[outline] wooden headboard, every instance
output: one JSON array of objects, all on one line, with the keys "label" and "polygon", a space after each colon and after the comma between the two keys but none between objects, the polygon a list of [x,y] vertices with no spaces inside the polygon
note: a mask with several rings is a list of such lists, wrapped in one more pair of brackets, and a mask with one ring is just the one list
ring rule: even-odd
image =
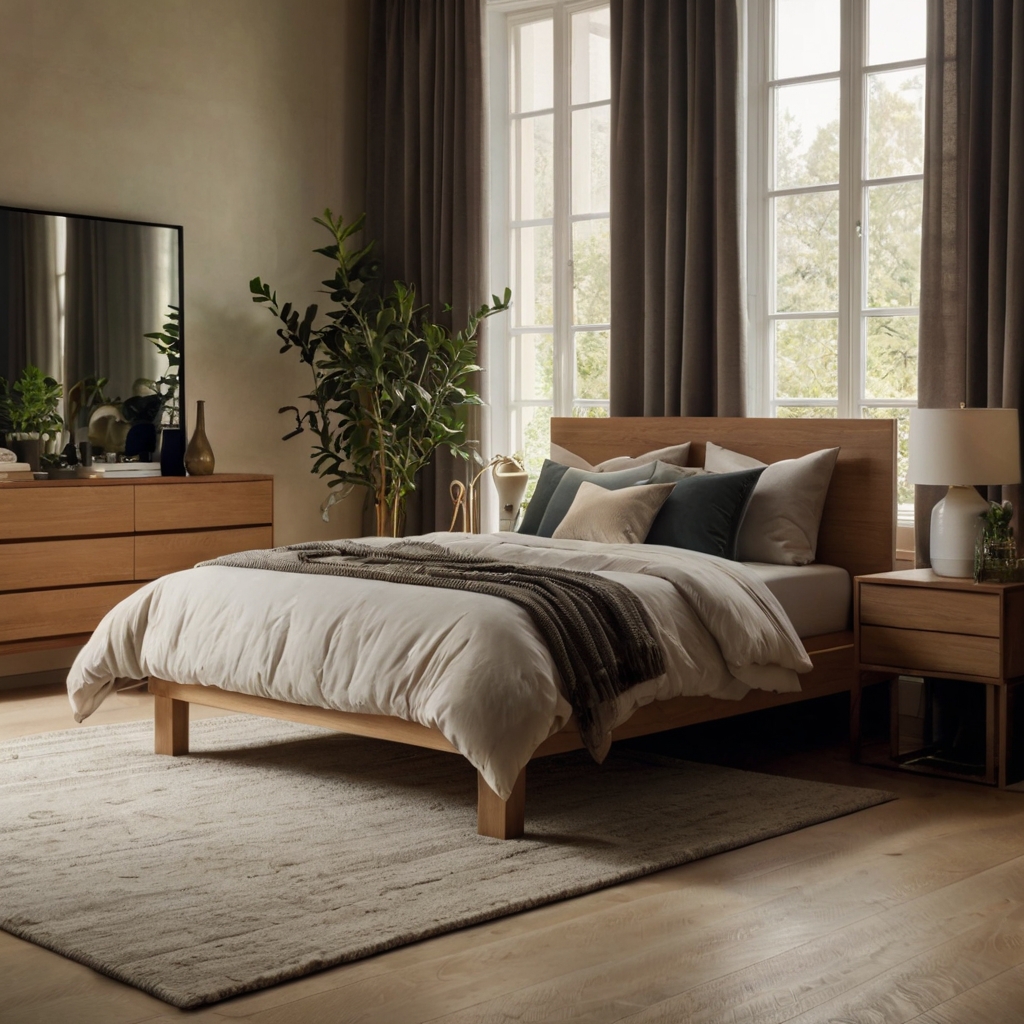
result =
[{"label": "wooden headboard", "polygon": [[818,542],[817,561],[845,568],[852,576],[894,569],[896,516],[896,422],[888,419],[835,419],[620,417],[612,418],[552,418],[551,441],[595,464],[615,456],[634,455],[691,440],[690,465],[702,467],[708,440],[766,463],[797,457],[825,448],[840,447],[839,454],[827,497]]}]

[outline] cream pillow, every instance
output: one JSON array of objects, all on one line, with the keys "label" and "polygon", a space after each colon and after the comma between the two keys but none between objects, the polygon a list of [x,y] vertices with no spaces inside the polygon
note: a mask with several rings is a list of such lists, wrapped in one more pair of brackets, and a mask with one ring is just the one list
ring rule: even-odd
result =
[{"label": "cream pillow", "polygon": [[[820,450],[800,458],[781,461],[767,465],[751,495],[737,538],[737,560],[788,565],[804,565],[814,561],[821,518],[839,448]],[[764,466],[763,462],[707,442],[705,469],[713,473],[723,473]]]},{"label": "cream pillow", "polygon": [[633,486],[617,490],[609,490],[591,482],[583,481],[569,510],[552,534],[553,538],[594,541],[604,543],[643,543],[657,514],[675,487],[674,483]]},{"label": "cream pillow", "polygon": [[680,444],[645,453],[637,457],[623,456],[609,459],[595,466],[576,454],[554,443],[550,445],[550,460],[561,465],[593,472],[612,472],[660,461],[667,464],[681,467],[687,464],[690,447],[690,441]]}]

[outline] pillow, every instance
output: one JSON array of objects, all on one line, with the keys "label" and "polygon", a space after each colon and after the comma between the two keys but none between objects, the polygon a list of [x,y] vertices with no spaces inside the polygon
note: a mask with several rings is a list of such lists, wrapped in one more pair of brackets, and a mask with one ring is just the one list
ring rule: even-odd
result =
[{"label": "pillow", "polygon": [[[789,565],[804,565],[814,562],[822,512],[839,448],[818,451],[797,459],[785,460],[766,466],[751,496],[738,535],[736,556],[739,560]],[[705,467],[710,473],[723,473],[766,464],[708,442]]]},{"label": "pillow", "polygon": [[737,535],[745,510],[759,478],[766,470],[762,468],[715,474],[707,473],[683,479],[676,483],[653,523],[646,539],[647,544],[660,544],[683,548],[731,559],[735,557]]},{"label": "pillow", "polygon": [[614,490],[648,482],[655,469],[655,464],[651,463],[620,471],[604,473],[598,472],[587,472],[574,468],[566,469],[555,489],[543,513],[540,524],[536,531],[539,536],[551,537],[557,527],[571,507],[581,484],[589,481],[609,490]]},{"label": "pillow", "polygon": [[648,483],[654,484],[669,483],[675,483],[682,479],[698,476],[706,475],[706,471],[702,468],[671,465],[660,461],[655,464],[655,469]]},{"label": "pillow", "polygon": [[570,467],[550,460],[545,460],[532,496],[527,505],[517,532],[536,535],[545,511],[556,489],[562,478]]},{"label": "pillow", "polygon": [[612,472],[660,461],[664,463],[681,467],[686,465],[689,455],[690,441],[681,444],[651,451],[636,457],[626,456],[612,458],[594,466],[578,455],[554,443],[550,444],[550,460],[556,463],[592,472]]},{"label": "pillow", "polygon": [[670,483],[657,485],[637,486],[611,490],[585,480],[580,485],[569,509],[554,531],[553,538],[595,541],[605,543],[642,543],[663,504],[676,486]]}]

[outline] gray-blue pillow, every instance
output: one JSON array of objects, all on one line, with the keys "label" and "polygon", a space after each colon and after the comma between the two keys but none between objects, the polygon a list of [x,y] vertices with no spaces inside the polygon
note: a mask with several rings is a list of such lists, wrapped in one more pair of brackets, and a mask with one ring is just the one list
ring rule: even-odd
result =
[{"label": "gray-blue pillow", "polygon": [[654,472],[657,463],[651,463],[619,471],[609,472],[590,472],[570,467],[563,473],[548,502],[536,532],[540,536],[551,537],[571,506],[582,483],[588,481],[610,490],[647,483]]},{"label": "gray-blue pillow", "polygon": [[644,543],[666,545],[693,550],[731,559],[735,557],[737,535],[748,502],[763,468],[728,473],[699,475],[680,480],[675,486],[656,517]]},{"label": "gray-blue pillow", "polygon": [[529,501],[517,532],[536,535],[547,507],[560,481],[570,467],[546,459],[544,463],[532,496]]}]

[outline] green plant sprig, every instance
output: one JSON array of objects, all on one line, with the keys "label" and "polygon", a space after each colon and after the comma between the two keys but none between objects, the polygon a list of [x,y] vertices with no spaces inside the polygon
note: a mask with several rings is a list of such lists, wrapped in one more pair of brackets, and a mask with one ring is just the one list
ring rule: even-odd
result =
[{"label": "green plant sprig", "polygon": [[5,431],[16,433],[36,433],[43,435],[55,436],[63,430],[64,422],[58,411],[63,395],[63,388],[56,380],[46,375],[36,365],[28,364],[19,379],[11,386],[5,378],[0,377],[0,421],[4,426]]},{"label": "green plant sprig", "polygon": [[276,330],[285,354],[295,348],[313,375],[313,390],[302,397],[310,407],[284,406],[278,411],[295,416],[295,427],[283,437],[289,439],[308,430],[314,434],[311,471],[327,480],[331,488],[365,486],[375,495],[378,532],[398,532],[406,495],[415,489],[415,478],[440,446],[468,460],[464,415],[466,407],[482,403],[472,386],[472,376],[478,372],[476,335],[483,320],[510,307],[511,290],[470,314],[464,327],[455,333],[431,319],[428,308],[416,306],[415,288],[396,280],[388,291],[382,291],[372,243],[355,249],[349,239],[363,227],[364,216],[347,225],[328,210],[314,221],[332,233],[333,243],[313,251],[335,261],[334,277],[322,282],[336,308],[325,313],[327,323],[315,327],[319,306],[310,304],[301,317],[290,302],[279,305],[276,293],[257,276],[249,283],[254,303],[265,304],[283,325]]}]

